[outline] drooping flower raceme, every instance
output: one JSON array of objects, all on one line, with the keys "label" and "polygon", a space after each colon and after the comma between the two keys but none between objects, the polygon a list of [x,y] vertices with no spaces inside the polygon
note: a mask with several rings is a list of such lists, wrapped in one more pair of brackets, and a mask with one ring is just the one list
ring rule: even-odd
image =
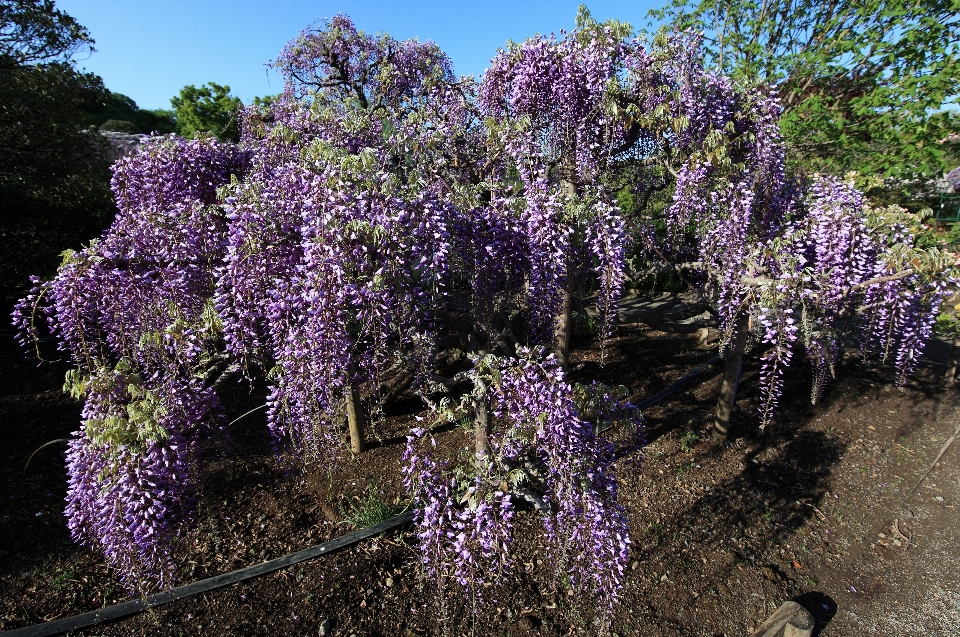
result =
[{"label": "drooping flower raceme", "polygon": [[24,337],[36,336],[34,320],[42,312],[76,368],[68,374],[66,389],[85,400],[81,430],[75,432],[67,456],[69,484],[66,514],[73,539],[103,552],[131,592],[143,592],[173,584],[173,543],[191,514],[197,482],[198,445],[220,422],[220,402],[205,378],[210,353],[220,337],[219,322],[211,302],[217,269],[226,237],[224,216],[215,204],[217,187],[245,171],[248,157],[234,146],[210,140],[189,141],[171,137],[151,139],[140,154],[121,160],[115,167],[113,185],[119,208],[117,218],[103,238],[80,252],[69,254],[54,280],[38,285],[19,305],[15,316]]},{"label": "drooping flower raceme", "polygon": [[[594,432],[597,425],[612,420],[629,421],[633,431],[640,431],[639,415],[630,404],[604,394],[593,401],[595,423],[583,419],[577,406],[577,392],[564,380],[562,372],[553,357],[543,358],[543,351],[520,351],[521,358],[501,360],[485,399],[491,402],[496,423],[490,436],[491,448],[489,463],[479,461],[470,478],[453,479],[453,468],[436,459],[435,452],[423,442],[423,429],[410,436],[405,457],[405,480],[417,503],[416,522],[428,569],[437,574],[437,564],[455,564],[455,579],[472,595],[477,595],[475,586],[488,566],[490,541],[476,538],[496,538],[505,552],[513,528],[510,513],[515,501],[501,491],[504,484],[537,484],[545,505],[544,529],[557,579],[568,581],[581,599],[599,603],[601,621],[606,625],[621,588],[630,542],[626,516],[617,501],[613,446]],[[501,573],[510,563],[502,557],[496,557],[494,573]]]},{"label": "drooping flower raceme", "polygon": [[744,292],[752,300],[762,342],[772,345],[763,356],[761,382],[764,393],[761,410],[763,424],[769,421],[796,343],[802,343],[813,366],[812,401],[816,403],[835,367],[846,337],[859,332],[865,356],[878,347],[885,353],[894,351],[901,380],[913,369],[950,283],[949,264],[938,250],[918,250],[913,236],[904,225],[909,216],[902,210],[874,211],[868,207],[859,191],[834,178],[819,178],[811,184],[802,209],[774,238],[757,248],[751,258],[770,274],[763,283]]}]

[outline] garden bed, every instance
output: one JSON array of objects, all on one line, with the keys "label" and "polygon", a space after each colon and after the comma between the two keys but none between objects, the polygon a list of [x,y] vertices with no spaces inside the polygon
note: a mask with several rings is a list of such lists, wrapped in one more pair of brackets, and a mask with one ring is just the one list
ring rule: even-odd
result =
[{"label": "garden bed", "polygon": [[[939,368],[923,367],[902,389],[893,385],[893,375],[849,358],[818,406],[809,405],[809,372],[799,364],[788,380],[776,422],[764,432],[756,430],[756,359],[748,357],[730,443],[716,449],[706,442],[721,369],[713,368],[688,387],[645,412],[648,442],[641,465],[636,454],[619,460],[620,499],[629,516],[633,541],[625,588],[612,621],[617,635],[745,636],[787,598],[799,598],[815,615],[824,636],[945,634],[960,627],[960,524],[956,507],[960,498],[960,448],[951,448],[910,499],[905,496],[955,429],[960,413],[954,391],[942,388]],[[435,585],[421,579],[412,534],[392,533],[265,577],[172,603],[124,621],[75,633],[79,635],[318,635],[417,635],[468,634],[475,620],[476,634],[523,635],[592,634],[592,615],[552,577],[534,511],[519,515],[512,577],[507,585],[485,590],[486,602],[473,611],[456,596],[447,599],[442,620]],[[380,441],[356,459],[345,452],[334,474],[316,466],[300,476],[276,463],[260,410],[242,419],[216,444],[194,530],[185,538],[181,558],[183,584],[281,556],[346,534],[363,524],[361,502],[404,507],[399,468],[406,435],[423,405],[409,396],[394,405],[376,431]],[[5,439],[0,521],[0,629],[11,629],[89,611],[128,599],[102,558],[71,543],[62,513],[66,482],[60,445],[39,451],[25,475],[22,467],[35,448],[78,428],[80,406],[59,391],[65,368],[56,363],[39,367],[24,358],[11,338],[0,341],[0,421]],[[717,352],[694,335],[668,334],[630,323],[619,327],[607,350],[607,365],[599,366],[599,349],[586,338],[574,343],[571,378],[627,385],[635,402],[654,394]],[[233,419],[262,403],[262,394],[243,387],[226,399]],[[441,449],[451,454],[473,443],[469,432],[445,426],[436,433]]]}]

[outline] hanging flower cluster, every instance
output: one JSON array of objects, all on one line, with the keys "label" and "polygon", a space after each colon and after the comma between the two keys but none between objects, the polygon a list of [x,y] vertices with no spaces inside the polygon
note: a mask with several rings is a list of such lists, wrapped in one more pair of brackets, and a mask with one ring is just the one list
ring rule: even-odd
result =
[{"label": "hanging flower cluster", "polygon": [[68,525],[75,540],[102,551],[132,593],[170,585],[173,575],[172,544],[192,510],[197,479],[198,443],[220,424],[220,403],[204,376],[220,338],[220,322],[210,302],[225,241],[225,218],[215,202],[217,187],[245,171],[248,157],[235,147],[210,140],[188,141],[172,137],[152,139],[140,154],[121,160],[115,168],[113,186],[120,211],[104,237],[81,252],[69,254],[53,281],[39,282],[13,314],[24,338],[37,336],[34,320],[42,313],[75,366],[64,388],[85,401],[82,426],[73,436],[68,453]]},{"label": "hanging flower cluster", "polygon": [[[675,88],[653,114],[667,125],[674,161],[680,161],[672,202],[664,217],[663,242],[648,230],[643,245],[651,261],[694,262],[704,284],[701,292],[717,314],[726,347],[749,320],[763,348],[761,374],[761,425],[770,421],[782,387],[782,375],[791,362],[795,344],[801,342],[814,367],[812,399],[816,403],[833,371],[846,333],[860,331],[867,352],[871,343],[880,342],[885,352],[895,346],[901,378],[913,367],[950,279],[946,256],[936,250],[919,253],[902,224],[872,221],[861,194],[835,179],[819,177],[804,185],[786,177],[784,148],[778,128],[780,108],[776,94],[766,89],[735,87],[728,78],[707,72],[702,65],[676,63]],[[699,47],[692,38],[686,52]]]},{"label": "hanging flower cluster", "polygon": [[445,599],[448,585],[454,581],[465,590],[474,606],[482,599],[483,584],[496,582],[506,575],[511,565],[509,546],[512,537],[514,513],[512,497],[496,483],[478,476],[470,480],[458,479],[449,463],[435,458],[433,453],[436,443],[423,428],[414,428],[409,436],[403,459],[404,486],[415,496],[418,505],[415,511],[416,532],[426,575],[438,585],[441,599]]},{"label": "hanging flower cluster", "polygon": [[[625,41],[613,26],[591,23],[559,38],[538,36],[498,53],[484,77],[477,100],[482,114],[494,120],[493,139],[508,168],[515,170],[525,190],[516,195],[530,269],[529,293],[531,342],[550,344],[559,322],[569,322],[567,297],[576,289],[599,287],[604,337],[609,333],[609,317],[614,315],[623,278],[625,233],[614,200],[601,188],[604,171],[613,157],[626,151],[636,141],[619,116],[617,99],[630,91],[623,80],[630,66],[637,66],[645,54],[637,41]],[[591,251],[603,247],[602,256]]]},{"label": "hanging flower cluster", "polygon": [[902,381],[914,368],[953,278],[949,256],[936,249],[920,250],[906,224],[912,216],[899,209],[874,211],[867,207],[861,194],[836,178],[815,179],[795,220],[785,223],[780,233],[764,245],[752,258],[769,274],[749,289],[763,341],[773,346],[764,353],[761,374],[763,388],[762,423],[768,423],[780,392],[782,374],[792,358],[794,345],[801,341],[813,366],[812,402],[816,403],[833,372],[847,335],[859,335],[865,357],[878,349],[883,352],[882,359],[892,352]]},{"label": "hanging flower cluster", "polygon": [[439,307],[447,276],[449,241],[447,228],[448,204],[428,190],[405,197],[388,174],[375,172],[360,179],[330,170],[322,176],[305,177],[311,184],[296,196],[302,211],[299,225],[300,245],[289,279],[274,279],[266,297],[251,307],[262,314],[258,320],[244,315],[240,320],[269,325],[272,368],[268,421],[277,438],[290,444],[301,455],[329,461],[336,453],[335,435],[349,385],[372,384],[371,408],[376,408],[376,394],[383,374],[396,351],[416,346],[419,336],[432,334],[431,308]]},{"label": "hanging flower cluster", "polygon": [[[448,464],[435,458],[435,450],[426,441],[425,430],[419,428],[409,437],[404,459],[405,483],[416,499],[416,518],[421,544],[426,550],[428,569],[442,587],[450,576],[462,585],[471,599],[479,595],[478,586],[487,575],[502,576],[510,565],[508,550],[516,499],[506,494],[509,484],[534,487],[543,497],[536,502],[544,514],[544,529],[557,582],[567,581],[588,609],[596,601],[605,626],[621,589],[630,542],[626,516],[617,501],[613,445],[595,433],[598,425],[615,423],[640,432],[639,413],[630,403],[617,398],[602,386],[575,388],[566,382],[556,360],[540,351],[521,349],[519,359],[501,359],[485,372],[489,375],[480,385],[487,388],[478,398],[491,404],[496,423],[489,435],[491,446],[489,454],[478,459],[473,474],[454,473]],[[443,572],[438,565],[452,565],[452,573]]]}]

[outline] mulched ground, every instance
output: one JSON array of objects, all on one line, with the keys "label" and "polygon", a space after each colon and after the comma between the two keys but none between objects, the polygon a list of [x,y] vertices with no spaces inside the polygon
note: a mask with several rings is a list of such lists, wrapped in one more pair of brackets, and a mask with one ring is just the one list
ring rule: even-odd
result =
[{"label": "mulched ground", "polygon": [[[618,635],[745,636],[787,599],[797,599],[817,616],[819,633],[828,637],[881,634],[887,637],[950,634],[960,630],[960,527],[956,507],[960,498],[960,445],[951,448],[914,496],[907,493],[960,422],[956,389],[943,387],[938,367],[924,367],[900,389],[890,373],[849,358],[818,406],[809,403],[809,370],[798,364],[790,377],[775,424],[762,433],[756,428],[757,361],[751,356],[745,367],[731,441],[717,448],[707,442],[720,368],[645,413],[648,444],[639,467],[634,456],[619,462],[620,496],[630,518],[633,545],[625,590],[611,629]],[[172,604],[121,622],[76,633],[80,635],[318,635],[326,624],[334,635],[575,635],[596,633],[591,608],[554,583],[542,546],[539,516],[531,512],[520,515],[511,582],[486,591],[487,602],[474,612],[455,597],[440,601],[434,583],[422,581],[409,533],[393,533],[276,574]],[[64,366],[27,361],[10,337],[0,341],[0,429],[3,439],[0,468],[0,629],[11,629],[92,610],[128,599],[101,558],[71,543],[62,514],[66,483],[60,444],[39,451],[25,474],[26,457],[44,442],[69,435],[79,424],[79,405],[61,393]],[[183,583],[284,555],[348,533],[356,527],[344,520],[372,488],[386,504],[403,501],[398,465],[405,436],[421,406],[411,398],[396,404],[378,432],[381,441],[357,459],[345,455],[333,476],[320,466],[298,475],[280,467],[272,454],[260,411],[238,422],[228,439],[216,445],[195,529],[183,540]],[[601,368],[595,343],[576,341],[571,377],[627,385],[637,401],[658,391],[716,352],[692,335],[669,334],[634,324],[620,326]],[[472,443],[466,431],[448,428],[436,433],[441,446],[452,453]],[[261,404],[259,394],[239,391],[228,401],[235,416]],[[44,355],[55,359],[55,348],[45,345]]]}]

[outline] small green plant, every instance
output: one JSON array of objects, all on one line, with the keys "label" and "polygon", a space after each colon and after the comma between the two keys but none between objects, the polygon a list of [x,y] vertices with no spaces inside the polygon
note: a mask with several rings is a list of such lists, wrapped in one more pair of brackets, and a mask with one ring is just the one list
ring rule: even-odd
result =
[{"label": "small green plant", "polygon": [[[960,315],[957,314],[960,309],[960,304],[952,306],[946,305],[936,318],[934,328],[937,333],[949,338],[957,338],[960,334]],[[955,225],[960,226],[960,224]]]},{"label": "small green plant", "polygon": [[407,507],[398,501],[391,504],[384,500],[374,483],[369,483],[365,497],[358,497],[356,501],[341,510],[341,515],[345,521],[357,527],[362,528],[376,525],[402,512]]},{"label": "small green plant", "polygon": [[69,586],[69,585],[75,578],[75,574],[71,571],[67,570],[59,573],[55,576],[52,583],[56,589],[63,589]]},{"label": "small green plant", "polygon": [[573,311],[571,315],[574,333],[578,335],[595,336],[599,333],[599,329],[600,325],[597,319],[582,311]]},{"label": "small green plant", "polygon": [[693,449],[696,443],[701,437],[695,432],[691,430],[684,435],[681,440],[681,446],[684,451],[688,453],[693,451]]}]

